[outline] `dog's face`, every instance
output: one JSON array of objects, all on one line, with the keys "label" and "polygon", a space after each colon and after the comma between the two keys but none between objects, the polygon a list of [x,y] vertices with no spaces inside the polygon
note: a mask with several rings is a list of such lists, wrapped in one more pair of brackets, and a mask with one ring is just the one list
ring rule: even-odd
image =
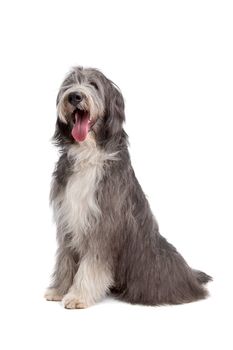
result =
[{"label": "dog's face", "polygon": [[76,66],[71,72],[64,81],[58,94],[57,101],[57,112],[58,116],[55,135],[55,139],[62,144],[66,143],[82,142],[87,138],[89,133],[92,133],[96,139],[103,142],[118,133],[122,131],[122,125],[125,118],[124,113],[124,101],[122,95],[117,87],[98,70],[89,68],[85,69]]}]

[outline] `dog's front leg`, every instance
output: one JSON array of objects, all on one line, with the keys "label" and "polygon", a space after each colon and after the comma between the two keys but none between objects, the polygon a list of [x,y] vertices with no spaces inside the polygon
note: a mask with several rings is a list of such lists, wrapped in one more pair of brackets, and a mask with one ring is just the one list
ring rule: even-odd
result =
[{"label": "dog's front leg", "polygon": [[73,282],[73,279],[77,270],[77,262],[74,257],[71,251],[61,245],[58,249],[56,257],[56,262],[54,270],[52,277],[53,280],[50,286],[46,291],[44,297],[49,301],[61,301],[64,295],[67,293]]},{"label": "dog's front leg", "polygon": [[77,272],[74,278],[73,284],[69,290],[69,291],[64,297],[62,301],[64,307],[70,309],[81,308],[85,308],[94,304],[105,296],[107,292],[111,286],[113,281],[110,267],[106,263],[104,264],[99,256],[94,256],[86,255],[81,261]]}]

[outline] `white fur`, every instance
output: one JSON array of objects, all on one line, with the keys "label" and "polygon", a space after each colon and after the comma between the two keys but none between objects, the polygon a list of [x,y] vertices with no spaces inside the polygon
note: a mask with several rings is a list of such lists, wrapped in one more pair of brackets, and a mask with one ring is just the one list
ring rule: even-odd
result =
[{"label": "white fur", "polygon": [[54,288],[48,288],[45,293],[44,296],[47,299],[45,300],[52,301],[60,301],[62,300],[62,296],[58,294],[57,290]]},{"label": "white fur", "polygon": [[78,271],[75,276],[73,284],[68,293],[64,297],[62,301],[64,307],[69,308],[84,308],[92,305],[103,298],[106,294],[113,282],[112,274],[109,268],[104,264],[93,256],[85,256],[81,261]]},{"label": "white fur", "polygon": [[68,154],[70,161],[73,162],[73,173],[69,178],[68,182],[65,189],[53,202],[55,220],[60,228],[62,226],[62,233],[64,234],[72,232],[72,240],[71,244],[75,247],[79,247],[79,243],[81,242],[83,235],[90,231],[91,227],[97,223],[101,213],[100,209],[96,200],[96,190],[104,172],[104,162],[107,160],[116,160],[116,154],[108,154],[97,148],[95,141],[89,134],[87,139],[81,143],[70,147]]}]

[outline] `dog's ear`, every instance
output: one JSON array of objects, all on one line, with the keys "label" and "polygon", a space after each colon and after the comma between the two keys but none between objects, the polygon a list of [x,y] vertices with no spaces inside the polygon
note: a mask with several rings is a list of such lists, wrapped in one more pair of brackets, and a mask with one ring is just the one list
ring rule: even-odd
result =
[{"label": "dog's ear", "polygon": [[122,130],[122,125],[125,119],[124,104],[124,100],[122,95],[118,88],[111,82],[110,81],[109,91],[108,89],[107,96],[108,96],[107,101],[106,116],[105,114],[106,122],[106,128],[108,136],[109,137],[110,137],[118,133]]},{"label": "dog's ear", "polygon": [[64,146],[64,145],[72,143],[71,131],[70,126],[64,123],[57,117],[57,118],[54,135],[53,135],[52,139],[53,143],[57,146]]}]

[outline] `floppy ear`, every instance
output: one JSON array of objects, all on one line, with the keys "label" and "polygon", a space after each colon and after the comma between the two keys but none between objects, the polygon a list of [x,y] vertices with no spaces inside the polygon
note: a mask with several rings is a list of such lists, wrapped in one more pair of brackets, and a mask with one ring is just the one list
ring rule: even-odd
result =
[{"label": "floppy ear", "polygon": [[122,125],[125,119],[124,104],[124,100],[122,95],[120,91],[116,88],[112,82],[111,86],[108,92],[108,97],[106,113],[106,129],[108,137],[110,137],[116,134],[122,130]]},{"label": "floppy ear", "polygon": [[57,146],[64,146],[64,145],[72,143],[71,131],[70,126],[69,124],[64,124],[57,116],[57,118],[54,135],[53,135],[52,139],[53,143]]}]

